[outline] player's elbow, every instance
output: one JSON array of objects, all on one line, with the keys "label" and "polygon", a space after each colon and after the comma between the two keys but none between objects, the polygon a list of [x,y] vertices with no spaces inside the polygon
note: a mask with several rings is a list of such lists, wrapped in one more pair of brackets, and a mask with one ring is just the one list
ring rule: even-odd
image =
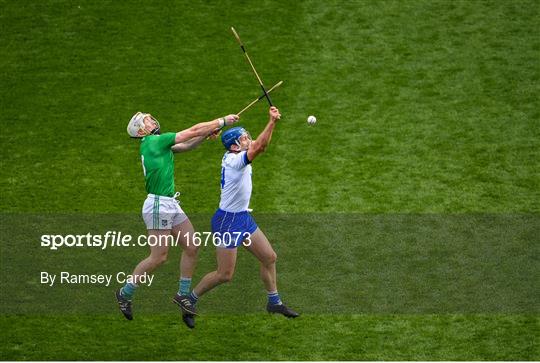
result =
[{"label": "player's elbow", "polygon": [[179,153],[184,152],[188,150],[187,146],[183,143],[179,143],[181,144],[176,144],[170,149],[175,153]]},{"label": "player's elbow", "polygon": [[255,143],[255,145],[252,145],[253,149],[253,151],[255,154],[259,154],[265,152],[268,145],[265,143]]}]

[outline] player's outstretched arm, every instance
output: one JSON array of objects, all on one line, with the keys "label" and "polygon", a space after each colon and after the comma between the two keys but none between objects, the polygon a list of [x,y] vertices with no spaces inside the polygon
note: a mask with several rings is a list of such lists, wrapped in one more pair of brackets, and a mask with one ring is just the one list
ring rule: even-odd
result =
[{"label": "player's outstretched arm", "polygon": [[198,147],[207,137],[203,136],[197,136],[187,141],[173,145],[171,148],[172,152],[179,153],[189,151],[194,149]]},{"label": "player's outstretched arm", "polygon": [[272,106],[269,110],[269,120],[265,128],[261,134],[253,141],[248,149],[247,154],[249,161],[253,161],[255,157],[264,152],[271,140],[272,134],[275,126],[281,115],[279,111],[276,107]]},{"label": "player's outstretched arm", "polygon": [[205,137],[209,135],[217,129],[222,127],[226,125],[231,125],[239,120],[239,116],[232,114],[212,121],[200,123],[196,124],[189,128],[176,133],[175,144],[182,143],[196,137],[202,136]]}]

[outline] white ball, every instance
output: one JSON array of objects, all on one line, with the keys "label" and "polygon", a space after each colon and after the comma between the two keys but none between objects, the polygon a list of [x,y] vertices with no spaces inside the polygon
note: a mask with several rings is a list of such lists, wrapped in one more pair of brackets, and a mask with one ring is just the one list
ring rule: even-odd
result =
[{"label": "white ball", "polygon": [[317,121],[315,116],[311,115],[307,118],[307,121],[309,125],[314,125],[316,122]]}]

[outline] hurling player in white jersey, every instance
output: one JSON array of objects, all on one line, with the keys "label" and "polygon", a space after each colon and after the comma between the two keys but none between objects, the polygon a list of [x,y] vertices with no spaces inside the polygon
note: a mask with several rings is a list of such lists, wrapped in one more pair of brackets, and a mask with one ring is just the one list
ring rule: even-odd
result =
[{"label": "hurling player in white jersey", "polygon": [[221,244],[216,248],[217,262],[217,269],[205,275],[189,296],[194,305],[200,296],[217,286],[223,283],[231,281],[234,273],[237,255],[237,247],[243,244],[260,262],[260,276],[267,291],[268,300],[267,311],[271,313],[279,313],[292,318],[300,315],[284,305],[281,300],[277,290],[276,277],[276,254],[267,238],[255,222],[248,209],[252,188],[252,182],[251,177],[253,160],[264,151],[271,139],[274,128],[281,116],[277,107],[271,107],[269,111],[270,120],[257,139],[252,141],[248,132],[240,127],[235,127],[224,132],[221,139],[227,150],[222,160],[221,181],[221,197],[219,207],[212,219],[212,232],[220,238]]}]

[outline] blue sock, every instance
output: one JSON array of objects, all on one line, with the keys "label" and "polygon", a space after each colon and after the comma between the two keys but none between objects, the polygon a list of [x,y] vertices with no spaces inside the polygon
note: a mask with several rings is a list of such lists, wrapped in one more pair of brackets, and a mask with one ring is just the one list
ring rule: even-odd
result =
[{"label": "blue sock", "polygon": [[181,277],[179,281],[179,287],[178,294],[182,296],[184,296],[188,295],[190,291],[191,281],[192,280],[191,278]]},{"label": "blue sock", "polygon": [[137,287],[135,284],[130,283],[126,283],[124,287],[121,288],[120,293],[124,298],[131,300],[135,291]]},{"label": "blue sock", "polygon": [[277,291],[278,290],[270,292],[267,293],[268,299],[268,303],[272,305],[281,305],[282,303],[279,295]]},{"label": "blue sock", "polygon": [[189,297],[193,305],[195,305],[197,303],[198,299],[199,298],[195,292],[196,291],[192,291]]}]

